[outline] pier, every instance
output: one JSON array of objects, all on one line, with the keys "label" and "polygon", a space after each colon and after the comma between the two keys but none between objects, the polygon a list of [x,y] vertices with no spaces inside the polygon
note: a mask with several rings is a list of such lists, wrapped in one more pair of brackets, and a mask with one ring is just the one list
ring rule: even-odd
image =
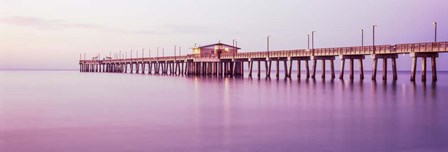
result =
[{"label": "pier", "polygon": [[[283,64],[284,77],[289,78],[293,76],[292,70],[295,65],[297,70],[296,76],[300,78],[304,76],[307,78],[316,79],[317,62],[321,62],[321,78],[326,79],[326,63],[330,64],[330,70],[331,80],[336,78],[334,61],[337,59],[341,60],[339,79],[344,79],[346,64],[346,60],[348,63],[349,79],[355,79],[354,70],[354,63],[359,64],[359,79],[364,79],[364,70],[366,66],[362,63],[368,59],[373,59],[371,80],[377,80],[378,60],[382,60],[382,80],[387,80],[388,63],[390,60],[393,77],[393,80],[397,80],[397,63],[396,61],[400,54],[408,54],[412,64],[410,81],[416,81],[416,69],[419,60],[422,66],[421,75],[421,81],[427,81],[426,70],[427,59],[431,61],[432,81],[437,81],[437,69],[436,60],[440,53],[446,53],[448,50],[448,42],[432,42],[428,43],[416,43],[389,45],[367,46],[361,46],[330,48],[322,48],[270,51],[248,52],[238,52],[238,48],[227,44],[219,43],[197,48],[193,48],[193,54],[181,56],[151,57],[135,58],[115,59],[109,58],[100,60],[96,59],[79,61],[80,68],[80,72],[102,72],[125,73],[153,74],[176,75],[201,75],[225,77],[239,77],[244,76],[244,64],[248,69],[248,77],[260,77],[263,69],[265,73],[265,77],[269,78],[273,77],[280,78],[281,64]],[[302,64],[305,64],[306,73],[302,76]],[[272,72],[272,68],[275,68],[275,75],[271,76]],[[258,68],[254,70],[254,63]],[[276,66],[272,67],[274,61]]]}]

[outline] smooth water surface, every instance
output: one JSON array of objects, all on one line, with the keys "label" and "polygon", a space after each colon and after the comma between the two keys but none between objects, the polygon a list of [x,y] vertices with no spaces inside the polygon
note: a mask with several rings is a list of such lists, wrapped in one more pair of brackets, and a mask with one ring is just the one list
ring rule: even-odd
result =
[{"label": "smooth water surface", "polygon": [[240,152],[272,152],[276,151],[335,152],[359,151],[366,152],[420,152],[448,152],[448,73],[439,72],[439,80],[435,85],[429,81],[425,84],[420,82],[410,83],[408,73],[401,73],[397,82],[390,80],[385,83],[378,78],[378,82],[372,82],[367,72],[365,81],[345,81],[326,79],[309,80],[229,78],[165,76],[133,74],[97,73],[80,73],[76,71],[0,71],[0,152],[7,152]]}]

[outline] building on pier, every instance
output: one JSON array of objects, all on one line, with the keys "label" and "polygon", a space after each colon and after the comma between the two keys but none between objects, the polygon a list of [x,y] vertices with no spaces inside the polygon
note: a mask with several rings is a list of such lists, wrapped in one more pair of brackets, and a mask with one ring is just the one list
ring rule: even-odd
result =
[{"label": "building on pier", "polygon": [[205,58],[216,58],[220,59],[222,54],[237,54],[239,49],[242,49],[231,45],[230,45],[222,43],[219,42],[219,43],[198,47],[193,48],[192,51],[193,55],[198,57]]}]

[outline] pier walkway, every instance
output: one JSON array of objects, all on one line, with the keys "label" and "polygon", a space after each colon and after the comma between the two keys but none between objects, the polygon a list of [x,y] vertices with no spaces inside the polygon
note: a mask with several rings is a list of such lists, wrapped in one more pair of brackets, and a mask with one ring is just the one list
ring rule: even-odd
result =
[{"label": "pier walkway", "polygon": [[[330,74],[332,79],[336,78],[334,60],[339,59],[341,60],[339,79],[344,79],[345,65],[348,60],[350,79],[354,79],[354,65],[356,60],[359,65],[359,78],[364,80],[364,68],[363,61],[366,57],[373,60],[371,80],[376,80],[378,68],[378,60],[382,60],[382,79],[387,81],[388,61],[390,61],[394,80],[397,80],[397,65],[396,60],[400,54],[409,54],[412,63],[410,80],[415,82],[416,76],[417,59],[421,59],[422,72],[421,75],[421,80],[426,82],[426,68],[427,60],[430,59],[432,74],[432,80],[437,82],[437,72],[436,59],[440,53],[446,53],[448,50],[448,42],[434,42],[430,43],[416,43],[389,45],[342,47],[336,48],[324,48],[274,51],[247,52],[239,53],[222,53],[220,57],[212,56],[205,56],[197,54],[193,54],[182,56],[153,57],[139,58],[115,59],[91,60],[79,60],[80,72],[106,72],[129,73],[137,73],[182,75],[207,75],[228,77],[235,76],[244,76],[244,65],[247,64],[249,78],[254,76],[261,77],[262,67],[266,77],[271,78],[272,63],[276,61],[275,73],[275,77],[279,78],[282,61],[283,63],[283,70],[285,77],[291,78],[293,74],[292,66],[296,66],[298,78],[302,77],[302,64],[305,64],[305,77],[316,79],[317,62],[321,62],[321,78],[325,78],[326,73],[325,64],[330,63]],[[257,64],[258,69],[253,73],[254,64]]]}]

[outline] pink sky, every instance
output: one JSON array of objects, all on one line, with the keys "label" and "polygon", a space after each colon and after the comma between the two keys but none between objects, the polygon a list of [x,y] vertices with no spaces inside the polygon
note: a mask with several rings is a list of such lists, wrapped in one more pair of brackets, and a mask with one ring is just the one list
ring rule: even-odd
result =
[{"label": "pink sky", "polygon": [[[82,0],[65,1],[41,0],[37,1],[25,0],[0,0],[0,69],[28,68],[59,69],[78,69],[77,61],[81,52],[91,56],[101,53],[103,56],[112,52],[147,49],[165,48],[167,55],[173,55],[173,45],[182,46],[185,54],[196,43],[203,45],[220,41],[231,44],[233,39],[237,39],[240,46],[244,52],[265,50],[265,36],[271,35],[271,50],[284,49],[298,49],[307,47],[306,34],[312,31],[316,31],[316,47],[335,47],[360,45],[360,29],[365,28],[365,44],[371,44],[371,25],[378,24],[377,35],[377,44],[391,44],[433,41],[433,21],[439,22],[438,41],[448,41],[448,0],[380,0],[370,1],[348,0],[282,0],[274,1],[236,0],[220,1],[194,0],[150,0],[111,1],[101,0],[94,1]],[[407,56],[401,56],[398,64],[400,70],[409,70],[410,61]],[[438,59],[440,70],[448,70],[448,59],[447,54]]]}]

